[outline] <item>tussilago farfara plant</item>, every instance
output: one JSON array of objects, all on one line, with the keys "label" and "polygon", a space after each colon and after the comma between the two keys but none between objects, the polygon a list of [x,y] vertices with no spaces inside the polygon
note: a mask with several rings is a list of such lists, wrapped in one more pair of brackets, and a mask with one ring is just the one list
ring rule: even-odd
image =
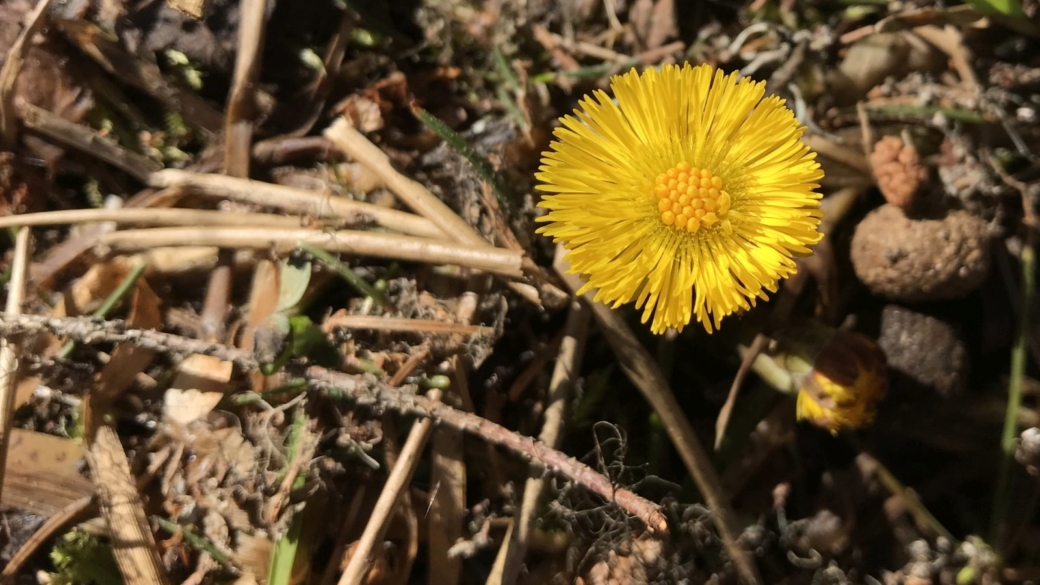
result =
[{"label": "tussilago farfara plant", "polygon": [[680,330],[694,317],[710,332],[719,327],[724,317],[746,309],[776,290],[779,280],[796,272],[794,257],[812,253],[809,247],[821,239],[818,186],[823,174],[813,152],[799,140],[805,130],[779,97],[765,95],[765,83],[723,74],[706,65],[683,65],[623,74],[611,79],[614,101],[602,90],[584,98],[573,116],[564,116],[537,175],[544,196],[540,206],[551,210],[539,220],[548,223],[538,230],[566,247],[571,271],[586,278],[582,292],[596,288],[596,299],[617,307],[634,301],[655,334],[674,327]]}]

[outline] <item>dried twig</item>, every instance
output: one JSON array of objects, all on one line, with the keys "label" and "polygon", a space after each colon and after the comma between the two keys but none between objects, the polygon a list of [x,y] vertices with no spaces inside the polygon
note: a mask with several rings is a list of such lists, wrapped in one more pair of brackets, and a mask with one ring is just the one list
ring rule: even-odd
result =
[{"label": "dried twig", "polygon": [[[323,134],[341,150],[359,163],[375,172],[393,192],[411,208],[431,221],[453,240],[475,246],[492,246],[471,226],[432,193],[419,183],[403,175],[394,168],[386,154],[357,130],[345,118],[339,117]],[[536,304],[542,305],[537,292],[524,283],[512,282],[509,286],[520,295]]]},{"label": "dried twig", "polygon": [[[454,585],[458,583],[462,567],[461,559],[450,554],[451,547],[464,536],[463,525],[466,503],[466,466],[463,447],[463,435],[458,429],[440,428],[434,432],[431,448],[430,465],[430,482],[437,487],[430,495],[430,505],[427,526],[427,538],[429,545],[427,549],[429,572],[427,582],[433,585]],[[449,361],[452,372],[452,384],[447,394],[465,410],[473,412],[473,404],[468,384],[471,362],[463,356],[455,355]],[[455,317],[462,323],[470,323],[477,308],[479,299],[477,292],[485,289],[489,283],[487,277],[474,276],[470,281],[467,292],[459,299]]]},{"label": "dried twig", "polygon": [[[248,179],[249,175],[254,124],[257,117],[256,98],[256,83],[259,72],[261,49],[263,41],[266,6],[266,0],[243,0],[240,4],[238,46],[231,90],[226,109],[224,124],[224,170],[228,176]],[[221,250],[217,259],[217,266],[210,272],[200,316],[203,333],[213,341],[223,341],[226,333],[226,322],[233,289],[233,254],[228,250]]]},{"label": "dried twig", "polygon": [[[382,540],[389,525],[390,516],[401,494],[407,487],[418,463],[423,448],[432,432],[433,419],[427,418],[415,422],[409,432],[407,439],[375,505],[369,520],[338,583],[340,585],[361,585],[370,568],[372,550],[376,543]],[[440,390],[432,390],[427,398],[435,403],[440,400]]]},{"label": "dried twig", "polygon": [[360,315],[339,314],[330,316],[322,325],[323,329],[327,331],[337,328],[354,329],[362,329],[399,332],[418,332],[451,335],[492,335],[495,331],[493,327],[419,319],[410,319]]},{"label": "dried twig", "polygon": [[[370,375],[351,375],[315,366],[293,371],[306,377],[312,386],[348,397],[363,406],[379,406],[407,414],[428,418],[478,436],[489,442],[506,448],[531,461],[563,475],[602,497],[617,504],[622,510],[646,523],[649,529],[656,532],[667,531],[668,525],[657,505],[626,489],[613,485],[611,480],[579,461],[532,438],[523,436],[474,414],[461,411],[419,395],[410,394],[414,386],[397,388],[378,382]],[[22,315],[11,317],[0,317],[0,337],[37,333],[44,330],[85,343],[127,343],[161,352],[211,355],[233,363],[240,368],[250,371],[259,367],[255,357],[247,351],[152,330],[130,329],[118,321],[100,322],[87,318],[61,318]]]},{"label": "dried twig", "polygon": [[447,239],[444,232],[427,219],[408,213],[326,194],[279,185],[213,174],[168,169],[152,174],[147,181],[150,185],[157,188],[184,187],[197,194],[223,198],[265,207],[277,208],[287,212],[304,214],[317,218],[335,217],[351,223],[369,220],[389,229],[412,235],[440,239]]},{"label": "dried twig", "polygon": [[274,249],[280,253],[286,253],[305,243],[329,251],[409,261],[455,265],[512,277],[521,276],[520,254],[507,250],[483,246],[477,247],[400,235],[349,230],[331,231],[300,229],[202,228],[172,227],[111,232],[102,236],[99,242],[123,250],[183,245],[231,248]]},{"label": "dried twig", "polygon": [[98,500],[102,514],[107,522],[114,556],[127,585],[164,585],[169,583],[136,486],[130,472],[129,464],[116,431],[110,425],[102,425],[97,429],[91,449],[89,458],[98,491]]},{"label": "dried twig", "polygon": [[0,227],[62,225],[80,224],[111,221],[118,224],[175,226],[272,227],[287,228],[291,229],[300,227],[300,219],[281,215],[237,212],[229,213],[211,210],[193,209],[159,208],[125,208],[77,209],[52,211],[0,217]]},{"label": "dried twig", "polygon": [[422,185],[398,172],[392,165],[388,156],[380,149],[352,126],[349,121],[341,117],[334,122],[324,133],[326,137],[351,158],[375,172],[385,183],[407,206],[431,221],[453,240],[476,246],[481,245],[486,246],[491,245],[448,206]]},{"label": "dried twig", "polygon": [[27,45],[42,26],[46,20],[46,14],[50,4],[50,0],[40,0],[29,17],[28,24],[7,51],[6,58],[0,71],[0,150],[12,150],[17,140],[18,124],[18,114],[14,104],[16,82],[19,74]]},{"label": "dried twig", "polygon": [[238,47],[231,91],[228,101],[224,125],[225,140],[224,163],[226,173],[230,176],[245,178],[249,177],[249,169],[255,113],[255,89],[260,67],[261,48],[263,43],[266,6],[266,0],[244,0],[240,4],[240,21],[238,35]]},{"label": "dried twig", "polygon": [[129,151],[85,126],[73,123],[45,110],[29,104],[23,104],[19,107],[25,127],[65,145],[97,158],[122,170],[141,181],[146,182],[151,173],[162,169],[162,164],[139,154]]},{"label": "dried twig", "polygon": [[[0,497],[1,497],[11,435],[17,382],[18,356],[18,344],[6,338],[0,339]],[[26,292],[28,266],[30,254],[30,230],[24,227],[19,230],[16,239],[9,291],[5,309],[5,316],[16,316],[21,314]]]}]

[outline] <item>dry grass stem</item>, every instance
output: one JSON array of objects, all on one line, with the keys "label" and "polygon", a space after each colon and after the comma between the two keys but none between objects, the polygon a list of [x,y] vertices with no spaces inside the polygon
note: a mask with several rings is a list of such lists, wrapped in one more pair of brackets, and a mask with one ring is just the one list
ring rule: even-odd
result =
[{"label": "dry grass stem", "polygon": [[71,122],[45,110],[29,104],[23,104],[19,107],[25,127],[60,143],[97,158],[124,171],[144,183],[152,173],[163,168],[161,163],[121,147],[113,141],[100,135],[86,126]]},{"label": "dry grass stem", "polygon": [[[538,439],[546,445],[557,448],[564,428],[566,406],[571,397],[571,391],[580,374],[591,313],[587,307],[579,301],[573,301],[570,309],[550,382],[542,427]],[[545,479],[538,473],[533,471],[524,484],[521,506],[508,533],[509,537],[504,540],[499,550],[492,573],[498,578],[488,581],[486,585],[512,585],[517,582],[527,549],[530,535],[538,509],[538,502],[545,487]]]},{"label": "dry grass stem", "polygon": [[323,328],[327,331],[334,328],[357,329],[362,329],[397,332],[418,332],[451,335],[491,335],[495,332],[492,327],[417,319],[390,318],[374,316],[341,314],[330,316],[323,324]]},{"label": "dry grass stem", "polygon": [[17,80],[23,61],[23,54],[32,38],[41,28],[46,20],[46,14],[51,4],[51,0],[41,0],[29,16],[28,23],[8,50],[3,65],[0,69],[0,150],[13,150],[17,140],[19,114],[15,107],[15,88]]},{"label": "dry grass stem", "polygon": [[[423,217],[427,218],[452,240],[470,245],[492,247],[490,243],[449,207],[421,184],[403,175],[394,168],[386,154],[357,130],[344,118],[340,117],[324,132],[324,136],[355,161],[375,172],[386,185],[407,205]],[[513,282],[508,285],[522,297],[541,307],[538,290],[526,283]]]},{"label": "dry grass stem", "polygon": [[119,224],[130,225],[256,227],[298,228],[301,224],[299,218],[271,214],[249,213],[228,213],[212,210],[161,208],[150,209],[140,208],[123,208],[111,209],[75,209],[5,216],[0,217],[0,227],[66,225],[111,221]]},{"label": "dry grass stem", "polygon": [[[464,438],[461,430],[450,428],[438,428],[433,435],[430,458],[430,481],[436,488],[430,496],[429,514],[427,519],[428,563],[430,569],[427,582],[433,585],[454,585],[458,583],[462,567],[462,559],[449,554],[451,547],[464,536],[464,520],[466,508],[466,488],[467,468],[464,451]],[[450,369],[453,373],[451,386],[446,394],[466,411],[473,411],[473,404],[469,389],[470,362],[465,356],[455,355],[450,358]],[[470,279],[469,290],[460,297],[456,311],[456,318],[462,323],[470,323],[479,303],[479,296],[475,291],[483,290],[489,284],[486,276],[475,276]]]},{"label": "dry grass stem", "polygon": [[[424,447],[432,430],[433,419],[427,418],[415,422],[410,430],[406,441],[374,507],[372,513],[347,565],[338,582],[339,585],[361,585],[368,573],[371,563],[371,557],[374,546],[383,539],[389,524],[389,520],[401,494],[408,487]],[[441,394],[439,390],[432,390],[429,395],[429,401],[438,402]]]},{"label": "dry grass stem", "polygon": [[491,245],[449,207],[421,184],[403,175],[394,168],[386,154],[351,125],[349,121],[342,117],[336,120],[323,134],[341,150],[357,162],[375,172],[394,193],[409,207],[417,213],[431,221],[453,240],[476,246]]},{"label": "dry grass stem", "polygon": [[[428,418],[478,436],[487,441],[510,450],[528,460],[567,477],[608,501],[612,501],[627,513],[643,521],[651,531],[666,531],[669,526],[657,505],[629,490],[614,485],[611,480],[583,463],[530,437],[523,436],[496,423],[412,393],[414,386],[396,388],[378,381],[369,375],[353,375],[312,366],[296,372],[307,378],[312,386],[345,394],[361,406],[377,405],[403,413]],[[241,369],[254,370],[260,366],[251,352],[152,330],[130,329],[120,322],[100,322],[90,318],[59,318],[30,315],[0,317],[0,335],[5,337],[47,331],[83,343],[127,343],[164,353],[199,354],[210,355],[232,362]]]},{"label": "dry grass stem", "polygon": [[347,230],[329,232],[303,229],[191,228],[177,227],[119,231],[106,234],[100,238],[100,243],[122,250],[136,250],[175,245],[212,246],[235,249],[245,248],[272,249],[280,253],[287,253],[304,243],[329,251],[407,261],[455,265],[512,277],[519,277],[521,257],[518,253],[497,248],[477,247],[400,235]]},{"label": "dry grass stem", "polygon": [[227,175],[237,177],[248,178],[256,107],[255,87],[260,67],[261,48],[263,43],[266,6],[266,0],[243,0],[240,4],[240,19],[238,35],[238,47],[231,91],[228,101],[224,125],[224,166]]},{"label": "dry grass stem", "polygon": [[184,187],[197,194],[225,198],[240,202],[280,209],[286,212],[303,214],[316,218],[338,218],[350,222],[371,221],[386,228],[410,235],[439,239],[447,239],[444,232],[427,219],[409,213],[351,200],[336,196],[296,188],[227,176],[170,169],[151,174],[147,182],[155,188]]},{"label": "dry grass stem", "polygon": [[89,458],[98,491],[98,500],[102,514],[107,522],[114,556],[127,585],[164,585],[169,583],[135,483],[130,473],[129,465],[116,431],[111,426],[103,425],[97,429],[91,449]]},{"label": "dry grass stem", "polygon": [[[11,437],[16,394],[19,345],[4,335],[0,342],[0,499],[2,499],[2,491]],[[13,317],[21,314],[26,294],[28,265],[30,258],[30,230],[24,227],[19,230],[15,243],[14,255],[4,317]]]}]

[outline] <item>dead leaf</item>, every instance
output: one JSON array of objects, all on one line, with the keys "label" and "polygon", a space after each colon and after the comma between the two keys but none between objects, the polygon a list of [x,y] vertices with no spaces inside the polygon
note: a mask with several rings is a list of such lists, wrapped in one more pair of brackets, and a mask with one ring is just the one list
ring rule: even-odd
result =
[{"label": "dead leaf", "polygon": [[0,505],[18,508],[44,516],[51,516],[58,513],[70,504],[94,492],[93,484],[78,472],[85,451],[77,441],[20,429],[12,429],[10,446]]},{"label": "dead leaf", "polygon": [[355,128],[362,132],[366,133],[381,130],[384,126],[384,121],[378,104],[370,99],[356,94],[348,97],[340,103],[344,116],[347,117]]},{"label": "dead leaf", "polygon": [[203,418],[211,412],[223,398],[232,374],[233,364],[210,356],[195,354],[190,356],[178,365],[178,373],[171,386],[164,395],[164,404],[163,417],[170,421],[185,425]]}]

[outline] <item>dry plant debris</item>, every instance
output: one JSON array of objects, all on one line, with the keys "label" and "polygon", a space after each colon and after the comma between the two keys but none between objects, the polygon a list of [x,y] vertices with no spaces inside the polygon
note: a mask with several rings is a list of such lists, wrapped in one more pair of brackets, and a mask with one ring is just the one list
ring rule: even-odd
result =
[{"label": "dry plant debris", "polygon": [[[1035,289],[1036,208],[1040,194],[1040,6],[1039,2],[580,0],[209,1],[201,0],[0,0],[0,265],[6,308],[0,320],[0,580],[22,584],[239,583],[243,585],[645,583],[825,583],[948,584],[1033,582],[1037,577],[1040,352]],[[569,275],[556,242],[571,251]]]}]

